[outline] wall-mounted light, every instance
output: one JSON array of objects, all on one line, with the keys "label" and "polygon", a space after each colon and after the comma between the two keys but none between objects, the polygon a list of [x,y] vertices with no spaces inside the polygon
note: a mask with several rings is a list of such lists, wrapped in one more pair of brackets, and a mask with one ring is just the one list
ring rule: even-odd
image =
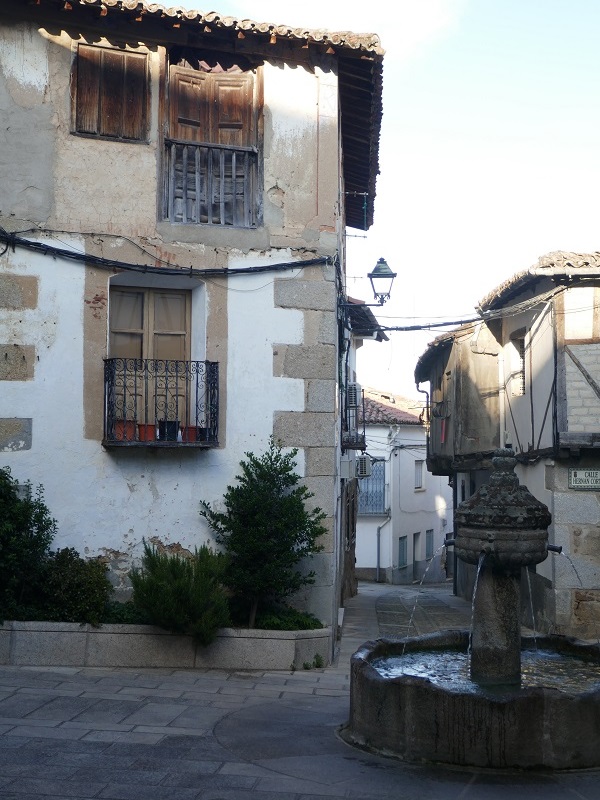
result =
[{"label": "wall-mounted light", "polygon": [[372,271],[368,275],[373,289],[374,297],[378,302],[378,305],[382,305],[389,299],[393,282],[397,273],[393,273],[384,258],[380,258]]}]

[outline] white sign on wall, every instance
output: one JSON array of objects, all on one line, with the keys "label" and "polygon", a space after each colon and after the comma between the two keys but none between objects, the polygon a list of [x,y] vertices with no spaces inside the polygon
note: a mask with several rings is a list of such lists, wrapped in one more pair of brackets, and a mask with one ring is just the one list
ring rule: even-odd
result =
[{"label": "white sign on wall", "polygon": [[595,490],[600,491],[600,469],[581,469],[569,468],[568,479],[568,484],[570,489],[589,490]]}]

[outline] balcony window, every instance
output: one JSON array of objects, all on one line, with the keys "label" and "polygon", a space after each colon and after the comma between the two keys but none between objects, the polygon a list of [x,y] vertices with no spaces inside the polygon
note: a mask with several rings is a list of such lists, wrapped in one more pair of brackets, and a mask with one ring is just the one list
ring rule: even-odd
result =
[{"label": "balcony window", "polygon": [[110,295],[109,338],[109,357],[105,363],[105,413],[104,444],[116,445],[141,444],[155,446],[185,444],[198,446],[217,445],[218,437],[218,363],[190,359],[191,317],[191,291],[134,287],[112,287]]},{"label": "balcony window", "polygon": [[253,70],[239,58],[234,63],[231,56],[179,54],[171,56],[177,62],[170,65],[168,97],[169,117],[169,132],[165,140],[165,191],[163,217],[173,223],[218,225],[251,228],[259,223],[260,207],[258,186],[259,176],[258,122],[259,118],[258,79]]},{"label": "balcony window", "polygon": [[205,361],[185,361],[162,359],[108,358],[105,362],[104,378],[105,394],[104,445],[112,447],[132,446],[151,447],[210,447],[218,445],[218,363]]}]

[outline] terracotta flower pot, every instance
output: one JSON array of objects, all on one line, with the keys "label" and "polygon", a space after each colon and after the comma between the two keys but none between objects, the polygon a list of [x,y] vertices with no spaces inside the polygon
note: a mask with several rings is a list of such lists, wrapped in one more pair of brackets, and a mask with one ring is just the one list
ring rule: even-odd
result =
[{"label": "terracotta flower pot", "polygon": [[120,441],[135,441],[136,427],[134,421],[126,420],[116,420],[114,426],[114,439]]},{"label": "terracotta flower pot", "polygon": [[156,441],[156,424],[147,424],[139,423],[138,426],[138,435],[140,441]]}]

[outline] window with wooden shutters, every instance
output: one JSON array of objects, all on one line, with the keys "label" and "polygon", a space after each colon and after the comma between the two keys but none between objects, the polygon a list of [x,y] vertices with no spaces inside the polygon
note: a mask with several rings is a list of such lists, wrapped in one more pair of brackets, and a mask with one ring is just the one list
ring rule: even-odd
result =
[{"label": "window with wooden shutters", "polygon": [[202,60],[194,69],[187,65],[171,64],[169,75],[169,135],[166,139],[166,168],[164,218],[176,223],[247,227],[255,227],[259,220],[258,177],[258,109],[256,99],[256,79],[252,70],[243,70],[234,64],[227,72],[217,63],[218,71]]},{"label": "window with wooden shutters", "polygon": [[147,115],[148,93],[147,54],[80,44],[77,49],[76,70],[76,91],[74,96],[73,131],[79,134],[104,138],[131,141],[147,141]]},{"label": "window with wooden shutters", "polygon": [[151,288],[118,284],[110,287],[109,326],[109,352],[104,364],[104,433],[103,442],[105,446],[173,446],[210,447],[218,445],[218,363],[190,358],[190,353],[202,347],[200,342],[193,343],[191,322],[192,290]]}]

